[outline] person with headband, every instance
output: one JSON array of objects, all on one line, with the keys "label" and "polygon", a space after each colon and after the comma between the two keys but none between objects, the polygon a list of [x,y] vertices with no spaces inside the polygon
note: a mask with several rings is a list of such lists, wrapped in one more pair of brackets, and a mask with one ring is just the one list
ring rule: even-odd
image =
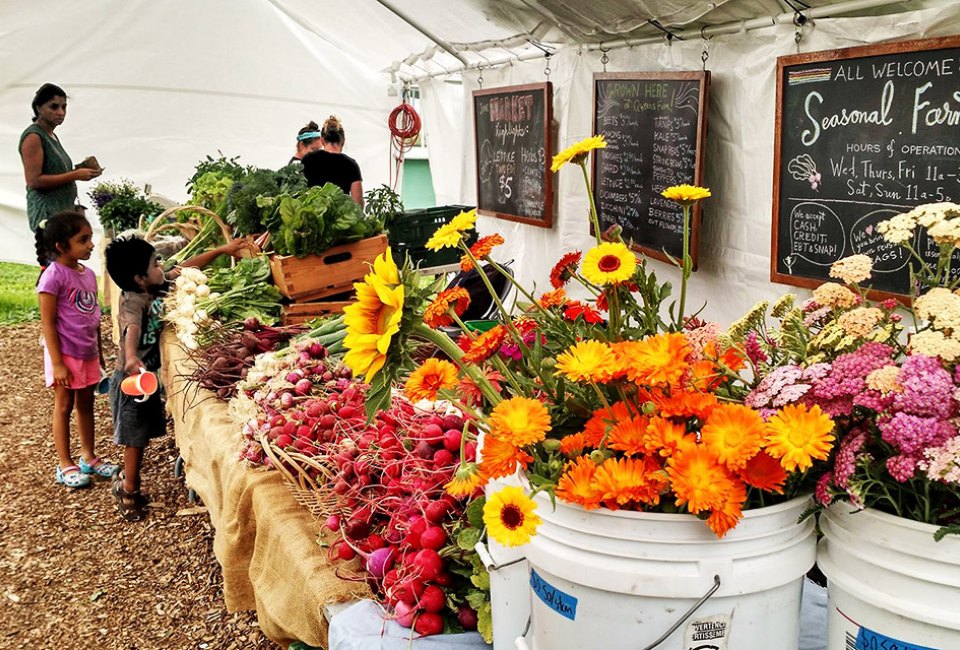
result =
[{"label": "person with headband", "polygon": [[345,141],[344,130],[338,118],[331,115],[325,122],[321,131],[322,149],[307,154],[302,160],[304,173],[308,186],[322,186],[328,182],[336,185],[362,207],[363,202],[362,178],[359,166],[355,160],[342,152]]},{"label": "person with headband", "polygon": [[323,145],[321,138],[320,127],[313,120],[299,130],[296,140],[296,152],[287,165],[300,163],[306,154],[319,149],[322,149]]},{"label": "person with headband", "polygon": [[21,157],[27,189],[27,212],[30,230],[36,232],[41,221],[65,210],[77,210],[77,181],[89,181],[101,175],[102,169],[92,156],[75,167],[54,131],[65,119],[67,100],[65,91],[55,84],[45,83],[37,91],[32,101],[33,123],[24,130],[20,137],[18,149]]}]

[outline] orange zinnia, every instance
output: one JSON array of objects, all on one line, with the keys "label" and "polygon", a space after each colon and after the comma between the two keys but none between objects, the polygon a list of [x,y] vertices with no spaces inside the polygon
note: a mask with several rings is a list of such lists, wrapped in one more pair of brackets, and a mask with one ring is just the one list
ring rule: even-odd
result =
[{"label": "orange zinnia", "polygon": [[563,287],[575,273],[581,259],[581,251],[574,251],[564,254],[550,272],[550,281],[552,286],[556,289]]},{"label": "orange zinnia", "polygon": [[[470,247],[470,251],[474,258],[478,260],[482,260],[490,255],[493,248],[504,243],[503,237],[498,234],[494,234],[480,238],[474,245]],[[468,255],[463,255],[460,261],[460,266],[463,272],[470,272],[474,267],[473,261]]]},{"label": "orange zinnia", "polygon": [[644,442],[647,429],[650,421],[648,417],[642,415],[621,420],[614,424],[610,431],[607,443],[609,447],[623,451],[628,456],[644,454],[646,450]]},{"label": "orange zinnia", "polygon": [[554,290],[543,293],[538,302],[538,304],[545,309],[553,307],[561,306],[566,303],[567,299],[566,293],[564,288],[561,287]]},{"label": "orange zinnia", "polygon": [[689,368],[688,358],[691,349],[683,333],[667,333],[646,338],[630,349],[632,357],[627,368],[627,376],[633,381],[641,385],[648,386],[668,385],[677,382]]},{"label": "orange zinnia", "polygon": [[494,407],[488,419],[490,430],[490,436],[510,443],[518,447],[542,441],[551,427],[550,417],[546,407],[543,403],[535,399],[518,396],[501,402]]},{"label": "orange zinnia", "polygon": [[743,483],[734,480],[722,506],[713,510],[707,520],[707,524],[718,538],[722,538],[729,530],[735,527],[742,518],[742,511],[746,498],[746,490]]},{"label": "orange zinnia", "polygon": [[529,454],[510,443],[491,436],[485,436],[481,452],[480,468],[484,475],[490,478],[498,478],[510,475],[516,471],[518,463],[523,470],[533,459]]},{"label": "orange zinnia", "polygon": [[578,504],[587,509],[599,508],[601,497],[594,483],[594,478],[598,466],[587,456],[581,456],[566,465],[557,483],[555,493],[558,498],[568,502]]},{"label": "orange zinnia", "polygon": [[439,390],[450,389],[457,385],[457,367],[448,361],[434,358],[429,358],[411,374],[404,386],[405,392],[410,401],[415,402],[422,400],[436,401]]},{"label": "orange zinnia", "polygon": [[453,319],[449,312],[451,307],[458,317],[462,315],[469,305],[470,299],[468,292],[462,287],[456,287],[441,291],[431,304],[424,310],[423,321],[430,328],[436,328],[453,324]]},{"label": "orange zinnia", "polygon": [[501,325],[496,326],[482,334],[472,341],[468,350],[461,359],[466,363],[477,364],[481,363],[490,357],[499,350],[507,336],[507,331],[505,327]]},{"label": "orange zinnia", "polygon": [[787,478],[787,473],[778,460],[762,450],[748,461],[744,469],[740,472],[739,477],[747,484],[758,489],[783,494],[783,484]]},{"label": "orange zinnia", "polygon": [[660,494],[667,478],[658,472],[650,472],[650,466],[644,458],[610,458],[598,467],[593,479],[596,489],[602,494],[602,500],[607,507],[615,509],[615,506],[622,506],[632,503],[655,505],[659,503]]},{"label": "orange zinnia", "polygon": [[721,463],[731,470],[736,471],[746,466],[748,460],[760,450],[765,438],[765,424],[759,413],[751,408],[740,404],[723,404],[714,409],[704,424],[701,431],[701,442],[715,454]]},{"label": "orange zinnia", "polygon": [[677,505],[686,505],[690,513],[697,514],[703,511],[711,511],[723,507],[727,495],[733,488],[733,480],[719,462],[714,454],[700,445],[684,450],[669,459],[667,463],[667,472],[671,480]]}]

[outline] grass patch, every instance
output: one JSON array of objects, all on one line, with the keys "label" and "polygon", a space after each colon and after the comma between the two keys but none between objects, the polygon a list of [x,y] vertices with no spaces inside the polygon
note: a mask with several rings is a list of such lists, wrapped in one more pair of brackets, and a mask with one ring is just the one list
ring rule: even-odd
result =
[{"label": "grass patch", "polygon": [[39,319],[39,312],[38,299],[35,288],[37,279],[39,275],[39,267],[34,265],[0,262],[0,319],[0,324],[4,325],[15,324]]}]

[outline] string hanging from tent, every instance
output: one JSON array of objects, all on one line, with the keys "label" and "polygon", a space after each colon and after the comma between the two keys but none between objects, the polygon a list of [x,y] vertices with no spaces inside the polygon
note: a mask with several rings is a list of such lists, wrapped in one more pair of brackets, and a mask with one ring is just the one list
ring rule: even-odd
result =
[{"label": "string hanging from tent", "polygon": [[[419,137],[421,129],[421,122],[420,117],[412,105],[407,102],[407,90],[404,86],[401,104],[390,113],[388,120],[388,125],[391,135],[391,158],[393,163],[390,168],[390,187],[395,190],[400,177],[400,169],[403,162],[404,154],[414,146]],[[396,156],[392,153],[396,149]]]}]

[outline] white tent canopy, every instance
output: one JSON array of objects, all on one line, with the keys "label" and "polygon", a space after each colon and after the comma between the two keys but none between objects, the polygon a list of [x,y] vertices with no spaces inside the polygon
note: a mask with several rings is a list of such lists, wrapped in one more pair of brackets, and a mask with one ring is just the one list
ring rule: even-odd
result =
[{"label": "white tent canopy", "polygon": [[[69,116],[57,133],[75,161],[94,153],[106,168],[103,179],[128,178],[179,201],[187,198],[184,184],[199,159],[220,151],[247,164],[278,168],[292,155],[296,131],[308,121],[339,115],[347,131],[346,151],[360,161],[366,189],[387,181],[390,167],[388,114],[399,102],[399,85],[416,80],[421,88],[424,124],[438,203],[475,203],[470,94],[482,74],[484,88],[543,80],[549,63],[559,132],[558,149],[590,134],[591,77],[603,68],[601,50],[608,52],[607,71],[700,70],[704,48],[713,77],[706,156],[706,181],[715,194],[705,207],[701,244],[701,266],[694,280],[694,297],[717,296],[705,315],[729,323],[758,298],[778,294],[786,288],[768,282],[776,57],[786,54],[960,33],[960,4],[952,0],[844,0],[720,0],[713,2],[682,0],[350,0],[169,0],[160,4],[143,0],[49,1],[8,0],[0,6],[0,151],[0,260],[33,261],[33,239],[26,226],[23,174],[16,148],[19,135],[29,122],[31,97],[39,85],[52,80],[70,94]],[[480,232],[500,231],[509,241],[505,249],[522,281],[543,284],[559,250],[587,248],[586,199],[578,176],[560,172],[558,212],[551,230],[483,217]],[[795,41],[795,11],[812,18],[802,26],[799,46]],[[656,263],[658,275],[675,280],[673,269]],[[82,201],[92,184],[79,184]]]}]

